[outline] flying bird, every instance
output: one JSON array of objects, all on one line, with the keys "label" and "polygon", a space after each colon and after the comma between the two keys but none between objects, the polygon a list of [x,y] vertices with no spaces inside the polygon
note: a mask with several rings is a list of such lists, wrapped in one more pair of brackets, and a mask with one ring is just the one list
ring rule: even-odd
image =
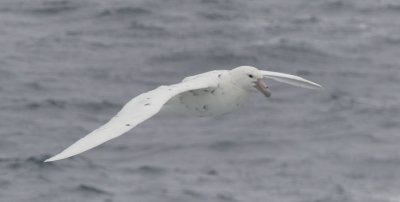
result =
[{"label": "flying bird", "polygon": [[160,112],[180,114],[187,114],[203,116],[211,116],[218,115],[233,111],[241,106],[247,99],[251,93],[258,90],[267,97],[271,97],[271,93],[263,78],[267,78],[296,86],[312,89],[323,88],[318,84],[297,76],[283,73],[260,70],[254,67],[248,66],[242,66],[229,70],[216,70],[184,78],[180,83],[169,85],[164,85],[135,97],[125,104],[119,112],[105,124],[79,140],[58,154],[44,161],[49,162],[64,159],[82,153],[123,134]]}]

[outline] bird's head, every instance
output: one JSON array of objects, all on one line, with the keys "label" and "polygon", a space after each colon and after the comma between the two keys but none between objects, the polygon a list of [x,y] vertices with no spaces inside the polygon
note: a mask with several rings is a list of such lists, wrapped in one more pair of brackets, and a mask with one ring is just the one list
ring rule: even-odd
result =
[{"label": "bird's head", "polygon": [[250,66],[241,66],[231,70],[230,73],[233,83],[238,86],[246,90],[251,91],[255,91],[255,88],[256,89],[262,93],[267,97],[271,97],[271,92],[270,92],[268,87],[263,80],[263,75],[261,71],[254,67]]}]

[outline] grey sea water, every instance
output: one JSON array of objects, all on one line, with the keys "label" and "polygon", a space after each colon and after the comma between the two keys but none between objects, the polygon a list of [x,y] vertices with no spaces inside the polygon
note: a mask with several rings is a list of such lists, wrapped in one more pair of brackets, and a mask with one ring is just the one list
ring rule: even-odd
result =
[{"label": "grey sea water", "polygon": [[[271,0],[164,0],[0,0],[0,202],[79,202],[83,201],[119,202],[123,201],[154,202],[166,201],[171,202],[221,201],[244,202],[400,202],[400,70],[400,0],[304,0],[291,1]],[[187,76],[215,69],[230,69],[241,65],[252,65],[263,69],[300,75],[325,86],[325,91],[310,91],[267,80],[274,95],[268,100],[257,93],[243,110],[220,117],[208,118],[156,117],[144,123],[127,134],[100,147],[70,159],[46,164],[41,161],[60,151],[113,116],[124,103],[136,95],[162,84],[174,83]]]}]

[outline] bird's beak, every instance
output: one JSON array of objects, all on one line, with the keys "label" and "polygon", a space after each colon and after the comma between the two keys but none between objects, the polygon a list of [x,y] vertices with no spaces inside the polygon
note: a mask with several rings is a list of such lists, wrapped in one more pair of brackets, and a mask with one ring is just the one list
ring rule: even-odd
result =
[{"label": "bird's beak", "polygon": [[255,86],[253,86],[267,97],[270,97],[271,95],[271,93],[268,87],[265,82],[264,82],[262,78],[258,79],[255,83]]}]

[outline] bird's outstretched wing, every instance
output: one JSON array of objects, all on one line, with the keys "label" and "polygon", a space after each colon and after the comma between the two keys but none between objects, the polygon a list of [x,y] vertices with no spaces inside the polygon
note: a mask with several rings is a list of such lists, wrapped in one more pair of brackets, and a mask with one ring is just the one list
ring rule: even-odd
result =
[{"label": "bird's outstretched wing", "polygon": [[303,87],[303,88],[316,89],[322,88],[322,86],[318,84],[298,76],[282,73],[270,71],[261,71],[264,77],[273,79],[278,81],[296,86]]},{"label": "bird's outstretched wing", "polygon": [[192,90],[217,87],[218,81],[213,77],[198,77],[198,78],[167,86],[161,86],[151,91],[139,95],[131,100],[122,108],[120,112],[104,125],[95,130],[79,140],[58,154],[44,161],[47,162],[64,159],[81,153],[91,149],[105,142],[121,135],[133,128],[144,121],[150,118],[159,112],[165,103],[173,97],[181,93]]}]

